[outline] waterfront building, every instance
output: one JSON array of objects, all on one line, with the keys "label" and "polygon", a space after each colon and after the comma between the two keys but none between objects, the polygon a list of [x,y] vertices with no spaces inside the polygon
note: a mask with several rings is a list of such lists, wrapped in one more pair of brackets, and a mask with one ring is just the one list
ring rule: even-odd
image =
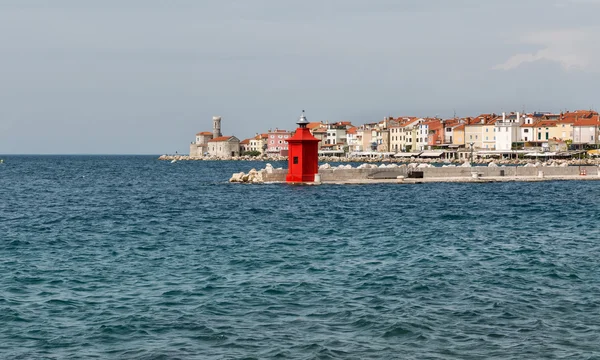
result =
[{"label": "waterfront building", "polygon": [[591,145],[596,145],[593,147],[598,148],[598,144],[600,144],[598,137],[600,136],[600,117],[596,112],[595,114],[591,113],[588,117],[582,118],[578,118],[573,124],[573,132],[574,136],[573,143],[578,145],[582,145],[586,144]]},{"label": "waterfront building", "polygon": [[267,146],[268,134],[259,134],[257,133],[254,137],[250,139],[249,150],[247,151],[259,151],[261,155],[265,154],[266,152]]},{"label": "waterfront building", "polygon": [[530,143],[530,142],[534,141],[535,136],[534,131],[534,120],[532,116],[530,116],[524,115],[523,120],[523,122],[520,127],[521,129],[521,140],[526,144]]},{"label": "waterfront building", "polygon": [[495,114],[482,114],[472,119],[471,119],[469,123],[465,124],[465,145],[471,146],[472,143],[474,149],[484,149],[493,150],[495,146],[494,134],[495,122],[497,118]]},{"label": "waterfront building", "polygon": [[200,157],[205,155],[209,153],[208,144],[209,140],[217,137],[222,136],[221,131],[221,116],[213,116],[213,131],[211,132],[205,131],[197,133],[194,141],[190,145],[189,155],[193,157]]},{"label": "waterfront building", "polygon": [[515,143],[521,142],[521,126],[523,123],[523,118],[518,111],[517,113],[503,114],[501,119],[496,120],[495,125],[495,149],[501,151],[512,151],[514,142]]},{"label": "waterfront building", "polygon": [[213,133],[206,131],[204,132],[200,132],[196,134],[195,140],[190,145],[189,155],[193,157],[200,157],[208,153],[208,141],[213,138]]},{"label": "waterfront building", "polygon": [[221,122],[222,118],[219,116],[213,116],[213,131],[211,132],[206,131],[197,133],[196,136],[195,141],[191,143],[190,148],[189,155],[193,157],[199,157],[207,155],[223,157],[239,156],[240,152],[240,140],[233,136],[222,136],[221,129]]},{"label": "waterfront building", "polygon": [[250,151],[250,140],[252,139],[245,139],[240,142],[240,154],[242,155],[247,152]]},{"label": "waterfront building", "polygon": [[332,146],[327,146],[331,150],[342,150],[347,144],[347,129],[351,126],[350,122],[335,122],[337,123],[327,124],[326,136],[324,140],[324,144],[321,145],[321,147],[325,147],[328,145],[334,145]]},{"label": "waterfront building", "polygon": [[429,149],[429,131],[430,127],[433,123],[432,119],[423,119],[417,126],[416,150],[422,151]]},{"label": "waterfront building", "polygon": [[270,156],[288,156],[288,145],[287,140],[292,136],[292,132],[276,128],[275,130],[269,130],[267,134],[268,135],[267,144],[267,148],[266,153]]},{"label": "waterfront building", "polygon": [[454,144],[454,129],[461,125],[461,119],[456,118],[452,118],[450,119],[446,119],[441,122],[443,130],[443,145],[450,147],[450,146]]},{"label": "waterfront building", "polygon": [[314,129],[310,130],[312,135],[320,141],[318,144],[319,150],[325,143],[325,141],[327,137],[327,128],[325,127],[319,127]]},{"label": "waterfront building", "polygon": [[238,156],[240,155],[240,140],[234,136],[222,136],[220,137],[214,138],[208,141],[208,151],[209,155],[222,158],[226,158]]},{"label": "waterfront building", "polygon": [[456,148],[465,147],[465,120],[461,120],[461,123],[460,123],[452,128],[452,138],[451,140],[452,146]]},{"label": "waterfront building", "polygon": [[390,151],[397,153],[402,151],[403,145],[401,120],[392,122],[389,126],[390,146]]},{"label": "waterfront building", "polygon": [[359,152],[363,151],[362,146],[362,138],[363,132],[361,131],[359,132],[357,127],[349,128],[346,132],[346,143],[348,147],[348,151],[351,152]]},{"label": "waterfront building", "polygon": [[496,129],[495,124],[497,120],[502,119],[494,114],[488,119],[486,119],[486,123],[482,126],[482,149],[491,150],[495,150],[496,138]]},{"label": "waterfront building", "polygon": [[377,151],[376,133],[373,139],[373,128],[376,127],[377,123],[367,123],[362,125],[361,125],[357,131],[360,135],[361,132],[363,134],[359,136],[362,140],[362,151],[366,152]]},{"label": "waterfront building", "polygon": [[560,118],[558,119],[556,131],[559,133],[557,134],[551,134],[551,136],[556,137],[565,141],[570,141],[575,143],[575,137],[574,124],[580,119],[588,119],[592,117],[597,113],[593,111],[577,110],[578,111],[561,113]]},{"label": "waterfront building", "polygon": [[417,141],[418,127],[424,119],[415,117],[409,118],[404,118],[400,127],[400,133],[401,137],[400,144],[402,152],[410,152],[417,151]]},{"label": "waterfront building", "polygon": [[436,120],[431,120],[427,122],[428,126],[427,144],[429,151],[435,147],[439,147],[438,148],[442,146],[444,142],[444,126],[441,120],[435,119]]}]

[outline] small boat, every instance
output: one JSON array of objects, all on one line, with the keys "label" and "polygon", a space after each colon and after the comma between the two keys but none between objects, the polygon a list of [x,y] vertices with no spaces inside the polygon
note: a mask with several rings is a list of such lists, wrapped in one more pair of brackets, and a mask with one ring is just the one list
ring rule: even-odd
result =
[{"label": "small boat", "polygon": [[174,159],[170,162],[173,163],[174,163],[178,160]]},{"label": "small boat", "polygon": [[2,159],[0,159],[0,164],[3,164],[4,162],[4,160]]}]

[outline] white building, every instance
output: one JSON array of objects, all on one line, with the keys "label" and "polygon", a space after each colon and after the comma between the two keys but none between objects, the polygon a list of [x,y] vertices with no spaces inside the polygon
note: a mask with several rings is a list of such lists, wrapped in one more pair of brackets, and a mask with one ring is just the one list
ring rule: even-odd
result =
[{"label": "white building", "polygon": [[512,144],[521,141],[521,125],[523,124],[524,118],[517,112],[516,114],[512,113],[507,116],[504,112],[502,115],[502,119],[495,122],[495,150],[507,151],[512,149]]},{"label": "white building", "polygon": [[533,117],[528,117],[524,115],[523,116],[523,121],[521,125],[521,133],[520,135],[521,141],[528,142],[535,141],[534,126],[533,127],[534,121]]},{"label": "white building", "polygon": [[573,125],[573,144],[599,144],[600,128],[600,115],[595,115],[590,118],[582,119],[578,119]]}]

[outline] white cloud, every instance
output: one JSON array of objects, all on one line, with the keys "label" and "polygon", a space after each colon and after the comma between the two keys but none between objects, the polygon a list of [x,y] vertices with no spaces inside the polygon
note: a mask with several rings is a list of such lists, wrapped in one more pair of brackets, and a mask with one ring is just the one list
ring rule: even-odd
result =
[{"label": "white cloud", "polygon": [[600,72],[600,68],[597,60],[600,59],[600,45],[595,39],[600,32],[600,28],[591,28],[547,31],[532,33],[525,36],[520,39],[518,43],[534,45],[540,49],[533,52],[515,54],[507,59],[504,63],[496,65],[493,69],[502,70],[512,70],[526,63],[530,63],[542,60],[559,63],[566,70],[580,70]]}]

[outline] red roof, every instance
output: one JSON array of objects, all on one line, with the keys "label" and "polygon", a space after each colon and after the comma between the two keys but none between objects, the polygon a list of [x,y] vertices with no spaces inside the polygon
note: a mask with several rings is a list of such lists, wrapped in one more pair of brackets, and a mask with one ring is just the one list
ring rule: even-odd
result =
[{"label": "red roof", "polygon": [[209,140],[209,142],[221,142],[230,140],[234,136],[221,136],[223,137],[219,137]]},{"label": "red roof", "polygon": [[597,114],[591,118],[588,118],[578,119],[574,122],[573,126],[600,126],[600,118]]},{"label": "red roof", "polygon": [[240,144],[243,145],[249,144],[251,139],[245,139],[241,141]]},{"label": "red roof", "polygon": [[205,132],[200,132],[195,135],[197,136],[212,135],[214,134],[212,132],[204,131]]},{"label": "red roof", "polygon": [[307,128],[311,129],[311,130],[315,128],[318,128],[324,125],[322,122],[310,122],[307,126]]}]

